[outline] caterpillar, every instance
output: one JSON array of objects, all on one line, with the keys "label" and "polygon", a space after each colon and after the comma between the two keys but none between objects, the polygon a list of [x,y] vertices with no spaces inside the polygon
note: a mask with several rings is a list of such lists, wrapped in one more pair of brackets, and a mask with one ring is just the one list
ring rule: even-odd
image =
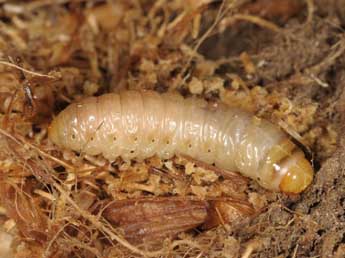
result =
[{"label": "caterpillar", "polygon": [[258,118],[242,110],[220,105],[216,108],[210,108],[207,102],[196,98],[184,98],[178,94],[166,93],[162,94],[152,91],[129,91],[117,93],[111,93],[96,97],[90,97],[70,105],[54,118],[48,130],[48,136],[51,141],[59,146],[90,155],[97,155],[102,154],[107,160],[113,160],[120,156],[126,160],[135,158],[141,160],[156,155],[163,159],[167,159],[176,154],[188,155],[194,159],[210,164],[222,169],[238,172],[257,181],[261,186],[269,190],[280,191],[286,193],[300,193],[310,184],[313,178],[313,168],[302,152],[285,133],[276,126],[266,120]]}]

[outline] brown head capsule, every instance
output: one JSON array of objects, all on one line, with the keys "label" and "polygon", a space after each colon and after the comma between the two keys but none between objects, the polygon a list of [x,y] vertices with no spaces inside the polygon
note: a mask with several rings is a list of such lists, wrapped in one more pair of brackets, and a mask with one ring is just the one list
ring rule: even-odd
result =
[{"label": "brown head capsule", "polygon": [[261,173],[265,174],[269,177],[271,177],[271,185],[275,184],[275,188],[279,188],[282,192],[289,193],[299,193],[309,186],[313,179],[313,169],[309,161],[305,157],[303,152],[290,140],[287,138],[280,143],[276,145],[271,149],[266,158],[263,162],[262,169],[263,171]]},{"label": "brown head capsule", "polygon": [[125,91],[118,94],[108,94],[98,97],[87,98],[79,103],[73,103],[58,115],[53,121],[49,129],[49,139],[60,146],[91,155],[103,154],[105,158],[112,160],[119,156],[125,159],[136,158],[140,160],[156,155],[162,158],[169,158],[176,154],[183,154],[209,164],[214,164],[220,168],[238,172],[255,180],[261,185],[267,189],[289,193],[300,193],[310,184],[313,178],[313,170],[311,165],[296,145],[289,140],[288,136],[277,127],[265,120],[256,118],[244,111],[234,108],[226,108],[221,106],[216,109],[209,109],[206,102],[192,98],[188,99],[172,94],[161,94],[151,91]]}]

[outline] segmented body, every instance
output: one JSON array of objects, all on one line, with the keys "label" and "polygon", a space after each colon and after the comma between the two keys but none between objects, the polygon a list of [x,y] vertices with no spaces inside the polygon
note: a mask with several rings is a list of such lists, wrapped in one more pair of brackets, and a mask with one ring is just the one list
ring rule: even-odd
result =
[{"label": "segmented body", "polygon": [[[244,175],[256,180],[267,189],[277,190],[287,172],[287,167],[296,166],[295,170],[302,169],[310,170],[304,156],[280,129],[267,121],[255,117],[248,113],[238,109],[221,106],[217,108],[209,108],[206,102],[195,98],[186,99],[176,94],[161,94],[151,91],[124,91],[118,94],[113,93],[97,97],[91,97],[70,105],[55,118],[49,130],[49,136],[52,141],[60,146],[91,155],[103,154],[105,158],[112,160],[119,156],[125,159],[135,158],[141,160],[156,155],[164,159],[169,158],[176,154],[183,154],[226,170],[238,171]],[[307,178],[304,184],[309,184],[311,180]]]}]

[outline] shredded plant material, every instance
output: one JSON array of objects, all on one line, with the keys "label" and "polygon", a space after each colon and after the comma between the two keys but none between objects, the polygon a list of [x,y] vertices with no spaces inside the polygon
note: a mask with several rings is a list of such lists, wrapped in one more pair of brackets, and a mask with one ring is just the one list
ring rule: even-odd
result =
[{"label": "shredded plant material", "polygon": [[[343,84],[345,77],[344,50],[345,2],[332,0],[222,0],[178,0],[106,1],[37,0],[33,1],[0,1],[0,256],[7,258],[42,257],[46,258],[63,257],[244,257],[345,257],[345,208],[343,124],[345,120]],[[154,157],[141,161],[137,160],[125,161],[120,158],[111,163],[100,155],[91,156],[59,148],[47,139],[47,132],[52,119],[67,106],[88,96],[97,96],[127,89],[175,92],[187,98],[194,97],[206,100],[211,107],[223,104],[242,108],[281,127],[309,154],[316,172],[314,183],[301,195],[286,195],[265,190],[256,183],[231,171],[225,171],[181,155],[165,160]]]}]

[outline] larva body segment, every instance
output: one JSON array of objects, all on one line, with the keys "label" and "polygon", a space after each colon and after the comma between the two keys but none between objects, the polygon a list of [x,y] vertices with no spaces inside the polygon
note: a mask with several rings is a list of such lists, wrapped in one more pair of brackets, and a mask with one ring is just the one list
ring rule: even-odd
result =
[{"label": "larva body segment", "polygon": [[298,193],[304,190],[310,183],[313,177],[313,169],[302,153],[288,138],[281,130],[267,121],[255,117],[239,109],[221,106],[215,109],[207,108],[207,102],[192,98],[187,99],[175,94],[161,94],[151,91],[125,91],[118,94],[108,94],[98,97],[87,98],[79,103],[71,104],[54,119],[49,129],[49,137],[56,145],[91,155],[103,154],[106,159],[113,160],[120,155],[124,159],[136,158],[140,160],[156,155],[162,158],[169,158],[176,154],[183,154],[204,162],[215,165],[220,168],[239,172],[244,175],[257,180],[259,184],[268,189],[294,193]]}]

